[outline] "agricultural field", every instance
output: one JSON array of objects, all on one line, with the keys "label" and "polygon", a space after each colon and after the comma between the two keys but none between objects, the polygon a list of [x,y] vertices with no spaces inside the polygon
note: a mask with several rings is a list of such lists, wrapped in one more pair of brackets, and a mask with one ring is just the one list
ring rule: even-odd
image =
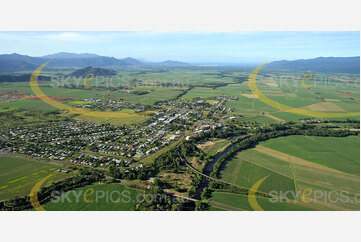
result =
[{"label": "agricultural field", "polygon": [[358,148],[360,147],[360,136],[353,136],[341,138],[331,137],[296,136],[289,136],[270,140],[262,144],[262,146],[294,156],[334,169],[347,173],[360,176],[360,152]]},{"label": "agricultural field", "polygon": [[0,200],[4,200],[15,197],[20,197],[25,195],[29,195],[31,188],[40,180],[50,174],[53,174],[49,179],[46,184],[50,184],[56,181],[63,179],[72,175],[72,173],[65,174],[55,171],[63,166],[22,158],[6,156],[0,156],[0,168],[1,172],[0,179]]},{"label": "agricultural field", "polygon": [[[252,211],[253,209],[250,204],[246,195],[242,195],[233,193],[223,192],[213,192],[212,202],[219,205],[225,205],[236,210],[247,211]],[[258,203],[265,211],[313,211],[317,210],[309,206],[299,203],[277,202],[272,202],[272,200],[265,198],[260,197],[256,199]],[[210,211],[214,211],[214,208],[210,208]]]},{"label": "agricultural field", "polygon": [[[328,199],[321,196],[314,199],[306,204],[317,210],[359,210],[360,205],[356,198],[360,188],[360,173],[359,150],[360,140],[359,136],[353,136],[340,138],[329,137],[288,136],[274,139],[262,142],[255,148],[239,152],[235,157],[228,161],[221,173],[221,178],[225,181],[246,188],[251,188],[256,182],[265,177],[268,176],[257,190],[269,194],[273,192],[279,193],[287,191],[294,194],[312,191],[311,194],[319,194],[323,192],[329,196]],[[215,193],[213,200],[219,202],[224,201],[223,196],[240,197],[234,194],[228,195]],[[300,203],[301,199],[299,195],[293,200]],[[246,199],[237,198],[242,205]],[[343,194],[348,198],[340,199],[340,194]],[[286,205],[282,210],[289,210]],[[267,205],[263,208],[267,211]]]},{"label": "agricultural field", "polygon": [[254,157],[251,151],[247,150],[244,155],[241,151],[240,154],[235,160],[230,161],[226,169],[223,173],[221,177],[226,181],[233,184],[243,187],[247,188],[251,188],[257,181],[263,178],[268,175],[270,175],[266,182],[262,183],[262,184],[258,190],[267,193],[271,192],[272,190],[283,191],[295,191],[295,186],[292,177],[288,173],[290,172],[285,167],[277,163],[279,160],[270,158],[270,162],[272,167],[281,166],[281,172],[274,168],[272,169],[261,166],[259,163],[255,164],[254,160],[258,159],[262,161],[262,157]]}]

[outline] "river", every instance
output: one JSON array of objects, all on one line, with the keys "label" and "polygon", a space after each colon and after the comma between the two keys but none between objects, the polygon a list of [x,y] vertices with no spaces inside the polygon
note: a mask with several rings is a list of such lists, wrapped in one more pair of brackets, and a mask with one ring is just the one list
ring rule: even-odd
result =
[{"label": "river", "polygon": [[[208,176],[213,172],[214,166],[219,159],[224,155],[230,151],[235,145],[244,140],[248,138],[250,136],[246,136],[237,141],[238,142],[233,143],[227,147],[224,151],[221,152],[216,154],[213,159],[213,160],[208,162],[205,167],[202,173]],[[200,200],[201,198],[201,193],[202,193],[204,188],[207,187],[208,187],[208,179],[202,176],[201,182],[199,187],[197,189],[194,196],[193,197]]]}]

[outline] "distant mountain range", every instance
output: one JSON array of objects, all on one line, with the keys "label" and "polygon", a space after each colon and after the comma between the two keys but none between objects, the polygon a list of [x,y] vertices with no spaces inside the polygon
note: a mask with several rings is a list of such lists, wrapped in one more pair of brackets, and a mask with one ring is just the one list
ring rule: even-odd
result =
[{"label": "distant mountain range", "polygon": [[[74,70],[87,67],[116,69],[123,68],[150,67],[160,67],[164,68],[171,67],[184,67],[191,66],[191,64],[170,60],[159,62],[151,62],[141,61],[130,57],[122,59],[118,59],[113,57],[101,56],[94,54],[85,53],[79,54],[64,52],[38,57],[33,57],[25,55],[15,54],[6,54],[0,55],[0,72],[4,73],[9,73],[19,71],[32,71],[42,64],[50,60],[51,60],[46,69],[59,70]],[[303,72],[317,72],[340,73],[360,73],[360,57],[320,57],[313,59],[304,59],[291,61],[285,60],[272,62],[265,65],[264,69],[273,70]]]},{"label": "distant mountain range", "polygon": [[62,52],[40,57],[33,57],[25,55],[15,54],[6,54],[0,55],[0,72],[28,71],[33,70],[40,65],[50,60],[52,61],[47,66],[47,68],[58,69],[65,69],[69,70],[91,66],[94,67],[118,68],[131,67],[154,66],[168,67],[183,66],[189,65],[190,64],[170,60],[162,62],[143,62],[130,57],[122,59],[118,59],[113,57],[99,56],[100,55],[86,53],[80,54]]},{"label": "distant mountain range", "polygon": [[264,69],[280,70],[289,71],[317,72],[340,73],[350,73],[355,74],[360,73],[360,57],[320,57],[313,59],[303,59],[291,61],[284,60],[280,61],[276,61],[269,63],[264,66]]}]

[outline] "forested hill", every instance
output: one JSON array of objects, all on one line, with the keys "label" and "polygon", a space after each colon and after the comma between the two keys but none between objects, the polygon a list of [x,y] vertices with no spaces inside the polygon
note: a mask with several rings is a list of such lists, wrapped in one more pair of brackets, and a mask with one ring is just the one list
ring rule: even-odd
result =
[{"label": "forested hill", "polygon": [[[31,75],[29,74],[26,74],[22,75],[0,75],[0,83],[5,82],[29,82],[30,80]],[[50,77],[44,76],[38,76],[38,80],[41,81],[50,81],[51,79]]]},{"label": "forested hill", "polygon": [[92,74],[95,76],[111,76],[116,75],[116,72],[113,70],[101,68],[94,68],[90,66],[82,69],[80,69],[75,71],[70,74],[69,75],[69,76],[80,77],[84,77],[88,75],[88,74]]},{"label": "forested hill", "polygon": [[356,57],[321,57],[313,59],[303,59],[291,61],[284,60],[280,61],[276,61],[266,64],[264,68],[266,69],[273,70],[298,71],[307,72],[305,71],[316,72],[339,73],[345,73],[356,74],[360,73],[360,56]]}]

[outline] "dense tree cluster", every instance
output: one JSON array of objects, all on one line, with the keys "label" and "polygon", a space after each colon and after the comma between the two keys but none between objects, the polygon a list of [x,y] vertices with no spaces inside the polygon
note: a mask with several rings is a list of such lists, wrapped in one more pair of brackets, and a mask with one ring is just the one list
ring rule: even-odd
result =
[{"label": "dense tree cluster", "polygon": [[198,151],[198,148],[193,144],[188,142],[184,142],[179,145],[174,147],[167,151],[157,157],[151,165],[145,166],[141,169],[129,169],[124,171],[118,168],[113,164],[110,165],[108,175],[115,178],[120,179],[128,179],[132,180],[137,179],[145,180],[156,175],[158,173],[163,170],[170,170],[176,172],[178,168],[184,165],[184,164],[179,156],[181,155],[184,157],[191,155]]}]

